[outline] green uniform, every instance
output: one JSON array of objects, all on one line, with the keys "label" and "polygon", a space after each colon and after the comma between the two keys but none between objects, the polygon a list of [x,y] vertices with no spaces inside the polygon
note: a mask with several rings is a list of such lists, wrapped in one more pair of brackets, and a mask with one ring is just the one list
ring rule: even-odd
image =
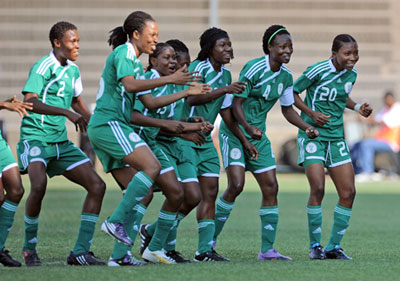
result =
[{"label": "green uniform", "polygon": [[318,140],[312,140],[307,137],[304,131],[300,130],[298,134],[299,164],[308,165],[312,163],[321,163],[328,167],[332,167],[351,162],[349,150],[343,135],[343,114],[347,101],[357,77],[357,71],[354,69],[350,71],[345,69],[341,71],[337,71],[330,59],[315,64],[307,68],[304,72],[301,77],[297,79],[294,85],[294,91],[300,93],[306,90],[305,104],[314,111],[321,112],[329,116],[330,121],[321,127],[316,125],[313,121],[311,117],[302,112],[301,116],[304,121],[317,128],[320,133]]},{"label": "green uniform", "polygon": [[245,169],[254,173],[261,173],[276,168],[276,163],[274,154],[269,140],[266,135],[266,122],[267,114],[279,99],[281,106],[290,106],[294,103],[293,92],[293,81],[291,72],[286,66],[282,65],[278,72],[271,71],[269,63],[269,55],[248,61],[241,71],[239,80],[247,83],[246,89],[241,94],[234,94],[235,97],[245,98],[242,106],[247,123],[258,128],[263,132],[261,140],[252,139],[250,135],[240,126],[246,137],[258,150],[259,154],[258,159],[250,160],[251,156],[246,152],[240,142],[222,120],[219,133],[221,153],[225,169],[230,165],[239,165],[245,167]]},{"label": "green uniform", "polygon": [[[206,138],[206,143],[200,146],[188,141],[182,141],[182,145],[184,146],[185,154],[189,155],[198,170],[198,176],[219,177],[220,167],[218,154],[213,144],[211,136],[209,134]],[[230,71],[225,67],[223,65],[220,72],[216,72],[208,59],[203,61],[196,60],[190,64],[189,71],[197,71],[201,77],[199,83],[205,83],[211,85],[212,90],[213,90],[230,85],[232,81]],[[215,121],[219,112],[231,106],[231,100],[230,95],[224,95],[206,104],[202,105],[191,106],[185,101],[183,112],[183,117],[202,116],[205,121],[209,121],[212,125]],[[191,146],[193,150],[190,149]]]},{"label": "green uniform", "polygon": [[[161,174],[174,170],[177,176],[178,180],[187,182],[193,180],[197,181],[195,169],[189,158],[185,156],[181,148],[177,142],[178,138],[174,137],[164,137],[158,135],[160,129],[156,127],[150,127],[134,126],[136,131],[139,135],[150,147],[155,154],[161,165]],[[163,119],[180,120],[183,106],[183,98],[173,103],[154,110],[149,110],[137,99],[134,108],[134,109],[149,117]],[[175,84],[168,84],[148,91],[141,92],[137,94],[138,97],[142,95],[151,94],[155,97],[172,94],[183,90],[183,87]],[[145,74],[145,79],[153,79],[160,78],[159,73],[154,69],[153,69]]]},{"label": "green uniform", "polygon": [[17,167],[17,164],[8,145],[5,140],[1,137],[1,129],[0,132],[0,180],[2,177],[2,172],[5,171],[6,171],[14,167]]},{"label": "green uniform", "polygon": [[[29,116],[24,116],[20,130],[20,140],[17,146],[17,150],[20,172],[25,173],[30,162],[39,161],[43,162],[47,168],[47,172],[50,177],[56,175],[63,174],[68,168],[72,168],[89,161],[85,154],[76,146],[72,142],[68,141],[65,123],[67,117],[56,115],[47,115],[30,112]],[[42,58],[37,62],[32,67],[27,81],[22,91],[23,94],[28,93],[34,93],[38,95],[38,100],[45,104],[52,106],[66,109],[70,108],[73,98],[77,97],[81,94],[83,89],[79,69],[77,65],[67,59],[67,66],[62,66],[56,58],[52,51],[50,54]],[[56,153],[48,153],[49,150],[54,150]]]},{"label": "green uniform", "polygon": [[101,77],[96,102],[96,106],[95,111],[89,122],[88,131],[88,135],[94,150],[102,163],[105,171],[109,172],[114,169],[125,167],[121,159],[133,152],[134,148],[141,146],[146,145],[136,133],[130,123],[131,117],[135,102],[135,94],[126,92],[121,79],[127,76],[134,76],[135,79],[143,79],[144,70],[140,61],[136,56],[134,48],[132,44],[128,43],[118,46],[108,57]]}]

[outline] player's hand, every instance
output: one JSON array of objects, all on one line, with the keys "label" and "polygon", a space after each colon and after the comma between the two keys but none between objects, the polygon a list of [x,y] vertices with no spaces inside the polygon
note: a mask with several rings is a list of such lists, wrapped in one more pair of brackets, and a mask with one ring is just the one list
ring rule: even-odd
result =
[{"label": "player's hand", "polygon": [[243,146],[246,150],[249,155],[251,156],[251,160],[257,160],[258,158],[259,153],[258,152],[257,148],[247,140],[246,141],[243,145]]},{"label": "player's hand", "polygon": [[194,116],[187,118],[186,122],[195,123],[203,122],[205,121],[203,117],[201,116]]},{"label": "player's hand", "polygon": [[171,81],[173,84],[184,85],[189,85],[193,82],[200,81],[198,80],[202,77],[195,75],[199,72],[187,72],[187,66],[185,65],[179,69],[174,73],[170,75]]},{"label": "player's hand", "polygon": [[69,111],[69,112],[66,117],[72,122],[75,124],[76,130],[77,131],[86,132],[87,130],[87,126],[88,124],[85,118],[81,115],[75,112]]},{"label": "player's hand", "polygon": [[359,114],[364,117],[368,117],[372,113],[373,109],[368,103],[363,103],[360,108],[359,110]]},{"label": "player's hand", "polygon": [[246,89],[247,83],[242,81],[238,81],[240,82],[235,82],[227,86],[226,92],[229,93],[241,93]]},{"label": "player's hand", "polygon": [[331,122],[329,119],[330,115],[326,115],[320,112],[318,112],[314,111],[311,117],[314,122],[316,125],[321,127],[325,124]]},{"label": "player's hand", "polygon": [[3,105],[4,109],[6,109],[10,111],[14,111],[18,113],[22,118],[24,114],[28,116],[27,110],[31,111],[32,109],[33,111],[33,103],[27,102],[23,102],[17,99],[15,95],[14,97],[9,99],[5,101]]},{"label": "player's hand", "polygon": [[260,140],[262,137],[262,131],[258,128],[254,126],[252,126],[250,125],[246,130],[246,131],[253,139]]},{"label": "player's hand", "polygon": [[214,128],[213,124],[209,123],[211,122],[205,121],[201,123],[201,132],[207,135],[209,135],[213,129]]},{"label": "player's hand", "polygon": [[182,133],[185,128],[184,124],[182,122],[174,120],[164,120],[166,121],[162,127],[164,129],[173,133],[179,134]]},{"label": "player's hand", "polygon": [[205,143],[206,139],[206,137],[200,133],[196,132],[188,132],[181,134],[181,137],[186,140],[191,141],[197,145],[202,145]]},{"label": "player's hand", "polygon": [[319,131],[312,126],[308,127],[305,131],[307,136],[311,139],[313,139],[319,136]]},{"label": "player's hand", "polygon": [[188,95],[199,95],[206,94],[211,92],[211,88],[210,85],[206,84],[199,83],[195,82],[194,82],[190,84],[188,90]]}]

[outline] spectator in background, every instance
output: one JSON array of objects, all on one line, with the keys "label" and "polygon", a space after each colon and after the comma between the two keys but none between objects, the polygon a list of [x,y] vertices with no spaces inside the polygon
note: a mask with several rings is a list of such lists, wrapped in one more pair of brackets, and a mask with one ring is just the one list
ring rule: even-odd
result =
[{"label": "spectator in background", "polygon": [[[366,138],[354,146],[357,151],[356,155],[356,164],[360,169],[360,173],[356,177],[356,181],[360,182],[365,181],[378,180],[382,178],[382,175],[375,173],[374,159],[376,153],[383,152],[395,153],[399,152],[400,146],[400,103],[396,102],[396,98],[392,92],[389,91],[384,94],[384,101],[385,107],[372,118],[368,119],[368,123],[375,126],[379,126],[379,130],[374,138]],[[398,171],[398,167],[394,170]],[[395,157],[396,161],[399,158]]]}]

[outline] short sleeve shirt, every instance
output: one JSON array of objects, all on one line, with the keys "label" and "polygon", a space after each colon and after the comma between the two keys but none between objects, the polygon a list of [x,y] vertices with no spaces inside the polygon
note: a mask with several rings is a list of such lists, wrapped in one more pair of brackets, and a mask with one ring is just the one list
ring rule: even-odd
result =
[{"label": "short sleeve shirt", "polygon": [[[38,100],[45,104],[52,106],[66,109],[70,108],[73,98],[79,96],[83,90],[81,78],[78,66],[71,61],[67,60],[67,65],[62,66],[52,51],[50,54],[42,58],[34,64],[30,71],[29,76],[22,91],[23,94],[30,93],[34,93],[38,95]],[[57,115],[47,115],[29,112],[29,116],[24,116],[21,126],[20,133],[22,139],[33,140],[38,140],[43,142],[52,143],[67,141],[67,132],[65,124],[66,117]]]},{"label": "short sleeve shirt", "polygon": [[[301,116],[304,121],[317,128],[320,134],[319,137],[322,140],[338,139],[343,138],[343,114],[347,101],[357,77],[357,69],[337,71],[331,59],[314,64],[307,68],[301,76],[294,82],[294,91],[300,93],[306,90],[306,94],[304,102],[308,107],[315,111],[323,113],[330,116],[329,118],[330,122],[326,123],[321,127],[317,126],[309,116],[302,112]],[[305,135],[305,131],[299,130],[299,135]]]}]

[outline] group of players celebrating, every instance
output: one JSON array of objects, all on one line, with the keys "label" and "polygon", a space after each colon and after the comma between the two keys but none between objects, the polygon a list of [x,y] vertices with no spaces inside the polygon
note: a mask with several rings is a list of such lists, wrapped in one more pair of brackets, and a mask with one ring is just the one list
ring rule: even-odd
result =
[{"label": "group of players celebrating", "polygon": [[[308,67],[294,83],[291,72],[284,64],[289,63],[293,50],[291,35],[285,27],[278,25],[269,26],[262,37],[264,56],[248,61],[242,70],[238,82],[232,82],[230,71],[225,66],[234,58],[232,44],[226,31],[215,27],[205,30],[200,38],[200,51],[194,61],[190,60],[189,51],[183,42],[175,39],[159,44],[157,23],[149,14],[137,10],[128,16],[122,25],[111,31],[108,42],[113,50],[107,59],[100,81],[93,116],[81,98],[82,82],[78,66],[74,63],[79,55],[79,37],[76,25],[66,22],[58,22],[50,30],[51,53],[34,64],[22,92],[24,96],[23,102],[14,98],[0,104],[0,108],[18,112],[23,117],[17,149],[18,159],[16,163],[6,142],[0,139],[0,263],[6,266],[21,266],[4,247],[18,205],[24,193],[20,173],[29,175],[31,187],[25,206],[25,238],[22,250],[26,266],[38,266],[42,264],[37,252],[39,215],[47,184],[47,176],[61,175],[85,188],[87,193],[83,206],[77,240],[67,259],[69,265],[106,265],[89,250],[106,187],[85,154],[67,138],[66,119],[74,123],[77,130],[87,131],[91,143],[106,172],[111,173],[124,195],[115,210],[101,225],[101,230],[117,240],[107,266],[140,266],[146,263],[133,257],[131,249],[138,232],[142,241],[140,252],[146,262],[173,264],[191,262],[175,250],[177,230],[180,222],[195,208],[198,225],[198,247],[192,260],[196,262],[230,260],[216,253],[217,240],[245,183],[245,171],[251,171],[263,193],[259,211],[261,222],[261,247],[258,260],[292,260],[277,251],[274,246],[279,217],[277,197],[276,161],[266,131],[267,114],[279,98],[283,116],[298,129],[299,164],[305,168],[311,191],[307,207],[311,259],[350,259],[339,246],[350,220],[355,195],[354,174],[349,151],[343,135],[343,110],[349,108],[366,117],[372,113],[371,105],[355,103],[349,96],[357,76],[354,66],[359,59],[357,41],[349,34],[340,34],[334,38],[331,57]],[[321,246],[322,204],[325,182],[325,169],[327,169],[338,191],[339,200],[334,211],[334,220],[331,235],[325,248]],[[219,159],[210,134],[218,114],[222,117],[219,135],[221,153],[228,180],[228,187],[218,199]],[[161,190],[165,198],[156,221],[149,225],[140,224],[155,190]],[[149,64],[146,73],[138,57],[144,53],[149,54]],[[293,104],[301,110],[301,116],[292,108]],[[298,96],[305,90],[305,100]]]}]

